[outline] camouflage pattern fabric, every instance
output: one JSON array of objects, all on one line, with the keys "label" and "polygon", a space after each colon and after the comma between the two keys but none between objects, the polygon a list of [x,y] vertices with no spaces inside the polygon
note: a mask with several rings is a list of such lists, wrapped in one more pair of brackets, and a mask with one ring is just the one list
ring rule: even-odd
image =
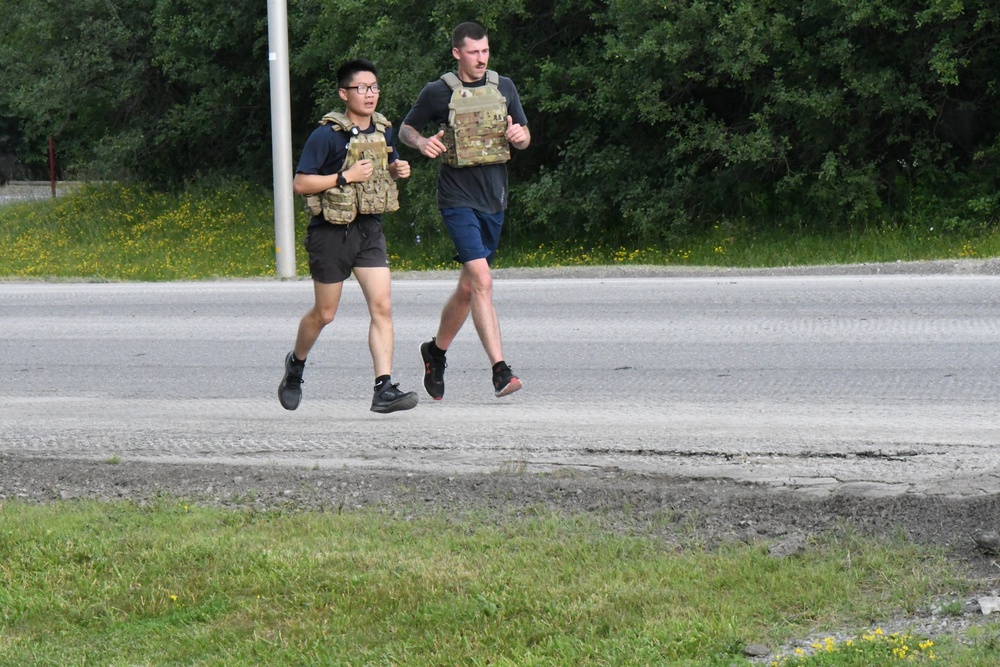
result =
[{"label": "camouflage pattern fabric", "polygon": [[374,170],[370,178],[363,182],[340,185],[320,193],[305,196],[305,206],[310,215],[323,214],[325,220],[334,224],[350,224],[358,214],[377,214],[399,210],[398,191],[388,169],[390,151],[385,139],[385,131],[392,125],[384,116],[376,112],[371,119],[377,130],[371,133],[361,133],[345,114],[331,111],[322,118],[321,124],[332,124],[334,130],[350,132],[351,136],[347,148],[347,155],[341,168],[342,173],[358,161],[366,159],[371,160]]},{"label": "camouflage pattern fabric", "polygon": [[505,136],[507,111],[506,100],[498,90],[499,76],[495,71],[487,70],[487,85],[467,89],[452,71],[441,76],[453,91],[449,107],[448,123],[441,128],[445,130],[444,141],[448,151],[442,156],[445,163],[453,167],[462,167],[507,162],[510,158],[509,144]]}]

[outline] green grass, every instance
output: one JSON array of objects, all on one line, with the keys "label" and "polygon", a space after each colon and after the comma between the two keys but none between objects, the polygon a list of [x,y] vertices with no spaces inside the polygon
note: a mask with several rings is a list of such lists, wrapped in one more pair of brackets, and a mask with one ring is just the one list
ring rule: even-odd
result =
[{"label": "green grass", "polygon": [[[0,207],[0,275],[8,277],[143,281],[273,277],[276,273],[274,215],[269,192],[236,182],[222,187],[193,186],[182,192],[165,194],[134,185],[84,186],[74,195]],[[991,227],[954,231],[941,226],[878,227],[826,235],[795,228],[759,230],[747,224],[720,223],[704,235],[671,245],[626,247],[569,239],[539,243],[527,240],[512,227],[499,255],[496,267],[533,267],[640,264],[648,265],[754,267],[989,257],[1000,255],[1000,232]],[[393,270],[401,271],[454,268],[453,251],[437,220],[402,222],[399,217],[387,216],[385,225]],[[296,202],[296,262],[298,275],[308,276],[307,257],[302,245],[307,219]],[[418,229],[426,230],[417,244]]]},{"label": "green grass", "polygon": [[[391,516],[371,509],[342,513],[218,509],[162,497],[149,504],[80,502],[37,505],[6,501],[0,510],[0,665],[654,665],[748,665],[741,652],[748,642],[776,644],[817,631],[850,628],[878,637],[871,620],[924,609],[934,597],[967,593],[971,585],[944,554],[899,542],[878,543],[847,535],[825,538],[794,558],[774,559],[762,545],[734,544],[712,550],[693,544],[680,548],[647,537],[617,535],[590,519],[530,511],[528,519],[481,515],[450,517],[401,511]],[[940,665],[1000,665],[997,645],[984,640],[971,647],[944,640],[921,652],[924,637],[906,637],[918,664],[934,653]],[[847,645],[818,644],[818,655],[805,661],[792,655],[778,659],[778,664],[823,665],[883,664],[894,661],[889,642],[866,641],[858,634],[871,662],[845,662]]]},{"label": "green grass", "polygon": [[243,184],[224,190],[163,194],[135,186],[84,187],[75,194],[55,199],[0,207],[0,260],[8,276],[47,278],[82,278],[96,280],[166,280],[223,277],[261,277],[275,274],[273,209],[269,201]]},{"label": "green grass", "polygon": [[[526,511],[527,519],[492,516],[437,516],[416,510],[409,521],[369,510],[345,513],[222,510],[163,498],[150,504],[63,502],[41,505],[0,502],[0,666],[45,665],[726,665],[750,664],[740,654],[749,642],[778,646],[790,639],[849,633],[850,639],[821,640],[801,655],[786,651],[773,662],[784,667],[848,667],[910,662],[969,666],[1000,665],[1000,626],[994,623],[970,629],[963,641],[879,633],[879,621],[920,612],[933,603],[960,610],[962,597],[979,585],[943,554],[894,539],[876,542],[847,535],[828,535],[795,558],[773,560],[762,545],[734,544],[711,550],[694,543],[679,547],[640,536],[619,536],[590,519]],[[268,194],[239,184],[164,195],[135,186],[88,187],[71,197],[0,207],[0,276],[40,279],[155,280],[273,277],[275,273],[273,210]],[[516,236],[505,244],[498,266],[644,264],[690,266],[774,266],[994,256],[1000,254],[1000,238],[991,228],[961,234],[932,229],[869,229],[834,238],[796,230],[764,233],[745,226],[720,224],[703,237],[672,247],[623,248],[575,241],[533,244]],[[441,233],[426,233],[417,245],[413,225],[386,224],[394,270],[452,268],[450,247]],[[308,275],[302,242],[306,220],[296,213],[298,275]]]}]

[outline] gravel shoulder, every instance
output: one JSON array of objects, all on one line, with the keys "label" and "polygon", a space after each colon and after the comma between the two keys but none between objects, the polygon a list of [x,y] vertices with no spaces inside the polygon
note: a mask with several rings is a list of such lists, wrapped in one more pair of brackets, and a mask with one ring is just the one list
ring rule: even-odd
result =
[{"label": "gravel shoulder", "polygon": [[639,473],[610,468],[565,468],[553,473],[534,473],[515,468],[488,473],[438,474],[425,472],[214,463],[171,463],[151,461],[74,459],[0,455],[0,498],[32,502],[79,499],[144,502],[163,495],[221,507],[337,511],[366,508],[409,514],[423,512],[517,516],[534,506],[569,515],[589,515],[618,531],[648,534],[673,543],[694,542],[712,546],[731,541],[778,543],[847,529],[869,536],[901,535],[916,543],[946,549],[987,580],[997,581],[1000,571],[994,557],[979,550],[973,537],[1000,525],[1000,495],[987,495],[959,498],[903,494],[889,497],[872,497],[843,493],[818,498],[791,490],[724,479],[698,479]]}]

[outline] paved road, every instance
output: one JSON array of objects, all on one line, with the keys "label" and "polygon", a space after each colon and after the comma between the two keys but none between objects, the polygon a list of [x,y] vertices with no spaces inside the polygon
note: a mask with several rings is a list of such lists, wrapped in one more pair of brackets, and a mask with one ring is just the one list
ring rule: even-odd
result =
[{"label": "paved road", "polygon": [[[0,186],[0,205],[26,201],[48,199],[53,196],[51,183],[47,181],[12,181]],[[57,181],[55,196],[61,196],[72,192],[80,187],[82,183],[75,181]]]},{"label": "paved road", "polygon": [[[495,285],[509,361],[526,389],[502,400],[493,398],[487,361],[469,324],[450,351],[446,400],[435,403],[425,396],[413,411],[382,416],[370,412],[371,370],[366,344],[367,315],[356,283],[348,283],[340,313],[311,354],[301,409],[286,413],[276,401],[276,385],[299,318],[311,301],[311,284],[306,280],[151,284],[0,283],[0,454],[384,468],[462,472],[596,466],[686,476],[754,481],[808,493],[975,495],[1000,492],[1000,345],[1000,281],[993,266],[979,264],[973,270],[907,271],[738,272],[506,273]],[[406,389],[418,389],[422,373],[416,347],[431,334],[452,278],[401,276],[394,284],[397,351],[394,378]]]}]

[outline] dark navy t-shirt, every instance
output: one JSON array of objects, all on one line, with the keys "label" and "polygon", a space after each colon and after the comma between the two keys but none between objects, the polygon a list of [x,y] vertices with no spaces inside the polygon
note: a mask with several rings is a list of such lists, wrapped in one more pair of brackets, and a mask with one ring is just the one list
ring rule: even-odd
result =
[{"label": "dark navy t-shirt", "polygon": [[[295,172],[311,175],[331,175],[339,172],[347,156],[347,148],[350,137],[350,133],[335,130],[332,124],[318,126],[311,134],[304,146]],[[388,162],[394,162],[399,158],[395,145],[395,135],[394,128],[390,127],[385,130],[385,139],[390,152]],[[310,225],[326,223],[322,215],[312,217]],[[373,121],[368,129],[360,131],[367,134],[377,131]],[[380,215],[367,216],[381,220]]]},{"label": "dark navy t-shirt", "polygon": [[[442,161],[439,167],[437,201],[439,208],[468,207],[487,213],[497,213],[507,208],[507,163],[480,165],[458,168],[452,167]],[[425,85],[413,106],[404,119],[404,123],[423,133],[428,125],[433,125],[434,133],[448,118],[448,105],[452,96],[451,88],[443,80],[439,79]],[[499,76],[498,89],[506,100],[508,113],[515,124],[528,125],[515,85],[508,77]],[[486,76],[478,82],[462,84],[470,88],[486,85]]]}]

